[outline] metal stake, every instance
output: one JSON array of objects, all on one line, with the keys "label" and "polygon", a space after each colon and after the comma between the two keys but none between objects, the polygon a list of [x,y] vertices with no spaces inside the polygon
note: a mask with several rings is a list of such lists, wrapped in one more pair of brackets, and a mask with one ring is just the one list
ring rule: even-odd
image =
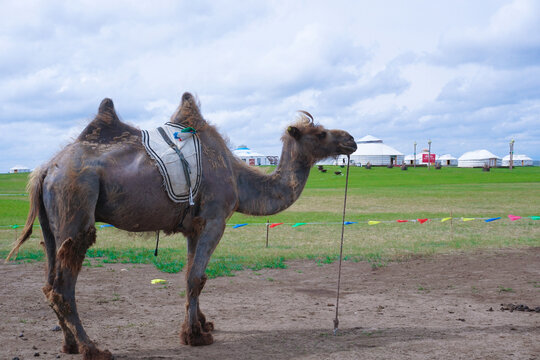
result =
[{"label": "metal stake", "polygon": [[268,248],[269,236],[269,221],[267,218],[266,229],[266,248]]},{"label": "metal stake", "polygon": [[340,250],[339,263],[338,280],[337,291],[336,310],[334,322],[334,328],[333,333],[335,337],[337,334],[339,323],[338,315],[339,309],[340,282],[341,280],[342,257],[343,251],[343,243],[345,223],[345,218],[347,197],[348,183],[349,173],[350,157],[351,156],[347,155],[347,167],[346,180],[343,210],[342,223],[341,239]]}]

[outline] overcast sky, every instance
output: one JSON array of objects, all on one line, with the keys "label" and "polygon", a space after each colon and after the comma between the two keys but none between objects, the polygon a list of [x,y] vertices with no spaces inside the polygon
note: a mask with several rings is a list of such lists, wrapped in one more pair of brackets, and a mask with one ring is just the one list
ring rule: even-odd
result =
[{"label": "overcast sky", "polygon": [[127,1],[13,1],[0,1],[0,173],[15,165],[34,167],[47,160],[75,137],[95,114],[101,99],[111,97],[122,120],[142,128],[154,128],[167,121],[177,106],[183,92],[188,91],[198,96],[204,116],[236,145],[244,144],[256,151],[272,155],[280,155],[280,137],[287,124],[294,120],[296,110],[303,109],[312,113],[317,121],[329,128],[343,128],[357,138],[372,134],[405,154],[412,154],[414,140],[421,150],[431,138],[433,153],[450,153],[458,158],[465,151],[485,148],[502,157],[508,153],[510,139],[515,138],[515,151],[540,160],[540,1],[469,0],[435,1]]}]

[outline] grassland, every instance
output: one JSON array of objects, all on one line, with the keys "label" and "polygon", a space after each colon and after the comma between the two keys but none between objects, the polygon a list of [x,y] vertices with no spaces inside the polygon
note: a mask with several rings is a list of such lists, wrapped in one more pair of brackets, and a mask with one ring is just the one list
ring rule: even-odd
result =
[{"label": "grassland", "polygon": [[[344,256],[351,260],[368,260],[375,266],[382,266],[388,261],[397,260],[413,256],[491,248],[540,246],[540,222],[527,218],[512,222],[505,217],[509,214],[527,216],[540,215],[540,168],[493,169],[489,172],[483,172],[479,169],[444,168],[439,170],[420,168],[406,170],[381,168],[351,168],[350,175],[346,220],[361,223],[346,226]],[[212,276],[228,275],[242,268],[285,267],[284,261],[294,259],[312,259],[318,262],[333,262],[339,253],[340,225],[342,215],[345,177],[333,175],[334,170],[345,170],[329,166],[326,174],[313,170],[302,196],[292,207],[277,215],[262,218],[235,214],[229,221],[229,225],[246,223],[250,225],[236,229],[228,227],[209,265],[208,274]],[[85,266],[101,266],[105,262],[152,263],[165,272],[178,272],[184,267],[186,247],[182,234],[161,238],[159,257],[153,257],[154,240],[147,234],[129,234],[113,228],[98,228],[98,242],[88,252]],[[25,195],[0,196],[0,249],[0,256],[6,256],[17,231],[9,226],[24,223],[28,209],[28,201]],[[24,194],[26,174],[13,175],[0,175],[0,194]],[[19,261],[32,261],[44,259],[38,244],[40,235],[37,229],[19,255]],[[266,233],[265,221],[292,223],[302,222],[327,224],[309,225],[293,228],[288,224],[269,230],[269,247],[265,249]],[[397,223],[396,219],[441,218],[451,215],[457,219],[451,222]],[[463,222],[456,218],[482,218],[500,216],[504,218],[491,224],[479,220]],[[366,223],[370,220],[393,221],[371,226]]]}]

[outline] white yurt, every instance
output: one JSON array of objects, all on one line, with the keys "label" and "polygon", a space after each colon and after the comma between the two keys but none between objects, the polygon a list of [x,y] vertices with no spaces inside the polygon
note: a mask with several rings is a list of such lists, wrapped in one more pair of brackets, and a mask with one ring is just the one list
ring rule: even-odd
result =
[{"label": "white yurt", "polygon": [[[513,157],[513,166],[533,166],[533,162],[532,158],[528,157],[527,155],[519,154],[514,154]],[[509,166],[510,160],[510,155],[506,155],[502,160],[502,166]]]},{"label": "white yurt", "polygon": [[324,159],[320,160],[315,164],[317,165],[337,165],[337,158],[335,157],[331,157]]},{"label": "white yurt", "polygon": [[486,164],[490,167],[496,167],[501,166],[502,163],[501,158],[488,151],[488,150],[483,149],[481,150],[477,150],[464,153],[461,157],[458,158],[458,167],[482,167],[486,165]]},{"label": "white yurt", "polygon": [[[415,164],[414,160],[415,158],[414,154],[409,154],[404,157],[404,162],[408,165],[413,165]],[[419,165],[422,159],[422,158],[421,154],[416,154],[416,164]]]},{"label": "white yurt", "polygon": [[[424,159],[428,159],[430,154],[428,150],[426,149],[421,152],[416,154],[416,165],[428,166],[428,161],[424,161]],[[415,159],[414,154],[409,154],[411,155],[406,155],[404,158],[404,163],[407,165],[413,165],[415,164],[414,159]],[[439,156],[434,154],[432,151],[431,156],[435,155],[435,163],[439,161]],[[432,164],[434,165],[433,161]]]},{"label": "white yurt", "polygon": [[9,173],[27,173],[31,172],[30,168],[27,167],[22,165],[17,165],[11,168],[10,167]]},{"label": "white yurt", "polygon": [[250,149],[245,145],[241,145],[231,152],[238,157],[247,164],[252,166],[269,165],[277,165],[278,161],[278,156],[267,156],[256,152]]},{"label": "white yurt", "polygon": [[[350,155],[351,162],[358,166],[363,166],[369,162],[373,166],[400,165],[404,162],[404,155],[397,150],[383,143],[383,140],[377,138],[370,135],[367,135],[357,141],[357,149],[354,153]],[[337,164],[340,165],[347,161],[345,156],[340,156],[337,160]]]},{"label": "white yurt", "polygon": [[450,154],[445,154],[437,157],[436,162],[441,164],[441,166],[456,166],[458,165],[458,161],[457,158],[456,158]]}]

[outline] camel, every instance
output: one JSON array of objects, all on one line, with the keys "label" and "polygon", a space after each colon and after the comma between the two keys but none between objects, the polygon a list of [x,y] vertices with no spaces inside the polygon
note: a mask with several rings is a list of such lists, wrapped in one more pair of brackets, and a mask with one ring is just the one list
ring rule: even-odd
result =
[{"label": "camel", "polygon": [[141,143],[141,131],[120,121],[111,99],[105,99],[101,102],[98,113],[74,142],[68,145],[50,160],[32,173],[28,186],[30,209],[24,229],[9,255],[8,260],[30,236],[34,220],[38,216],[43,235],[42,243],[47,257],[47,275],[43,293],[56,314],[64,336],[62,352],[71,354],[82,353],[84,359],[113,359],[109,350],[101,350],[88,338],[78,315],[75,297],[75,285],[87,250],[96,240],[95,222],[104,222],[129,232],[163,231],[168,234],[180,232],[187,238],[186,303],[185,319],[180,331],[180,343],[195,346],[212,344],[214,324],[206,319],[199,306],[199,296],[207,280],[205,269],[225,230],[226,222],[235,211],[252,215],[268,215],[280,212],[295,202],[302,192],[311,168],[317,160],[342,154],[352,154],[356,149],[356,144],[351,134],[341,130],[328,130],[314,123],[310,113],[301,112],[297,122],[288,127],[282,138],[283,146],[279,166],[269,175],[249,166],[233,155],[216,129],[202,117],[197,101],[190,93],[185,93],[170,121],[195,128],[202,144],[202,175],[200,189],[191,207],[188,203],[175,203],[168,198],[163,187],[163,180],[154,162],[150,159]]}]

